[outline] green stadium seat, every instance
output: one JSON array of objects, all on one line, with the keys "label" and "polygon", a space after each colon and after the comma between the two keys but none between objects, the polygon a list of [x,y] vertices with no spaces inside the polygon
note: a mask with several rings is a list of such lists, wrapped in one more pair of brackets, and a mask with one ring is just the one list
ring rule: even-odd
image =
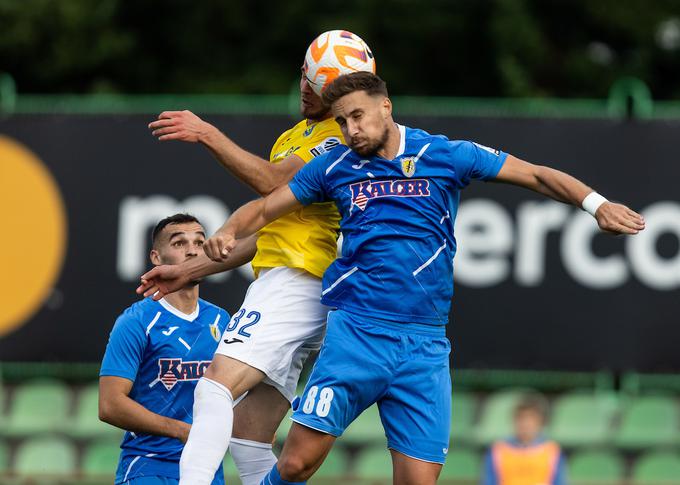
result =
[{"label": "green stadium seat", "polygon": [[27,476],[46,475],[54,476],[59,475],[71,475],[76,473],[76,451],[74,446],[70,441],[56,437],[46,436],[27,439],[18,447],[14,461],[14,473],[23,477]]},{"label": "green stadium seat", "polygon": [[636,461],[633,468],[632,477],[635,484],[660,484],[664,483],[671,484],[678,484],[680,481],[680,457],[677,453],[666,451],[659,451],[645,454]]},{"label": "green stadium seat", "polygon": [[489,396],[485,401],[482,410],[481,417],[476,429],[475,440],[479,445],[486,446],[496,440],[509,437],[513,432],[513,416],[514,410],[519,401],[530,391],[520,390],[503,390]]},{"label": "green stadium seat", "polygon": [[70,391],[66,385],[59,381],[46,379],[29,382],[16,389],[9,410],[4,428],[4,435],[16,437],[44,433],[62,431],[67,425],[67,417],[70,401]]},{"label": "green stadium seat", "polygon": [[120,442],[109,439],[103,439],[94,442],[87,446],[84,452],[81,467],[81,471],[84,475],[91,476],[112,476],[115,474],[121,450],[120,447]]},{"label": "green stadium seat", "polygon": [[564,395],[557,399],[554,405],[549,433],[551,437],[563,446],[568,447],[592,446],[606,444],[611,437],[611,426],[614,415],[617,409],[617,401],[615,395],[607,393],[599,394],[577,392]]},{"label": "green stadium seat", "polygon": [[320,478],[340,478],[348,474],[349,464],[348,454],[342,446],[335,445],[331,450],[322,465],[313,476]]},{"label": "green stadium seat", "polygon": [[388,479],[392,477],[392,465],[391,454],[387,448],[383,446],[374,446],[363,449],[357,458],[355,468],[355,475],[360,479]]},{"label": "green stadium seat", "polygon": [[615,442],[618,447],[626,449],[643,449],[656,446],[670,446],[678,443],[678,434],[680,423],[680,417],[676,401],[672,397],[658,396],[646,396],[635,399],[625,410],[622,417],[621,424],[615,437]]},{"label": "green stadium seat", "polygon": [[621,456],[614,452],[602,450],[583,450],[576,453],[568,459],[568,475],[571,480],[585,482],[602,481],[617,482],[623,479],[625,474],[625,467],[624,462]]},{"label": "green stadium seat", "polygon": [[463,448],[457,448],[449,451],[440,476],[440,480],[478,480],[481,474],[482,466],[481,458],[479,454],[471,450]]},{"label": "green stadium seat", "polygon": [[473,437],[473,426],[476,407],[476,399],[472,394],[454,391],[452,399],[452,412],[450,432],[450,438],[452,447],[462,443],[467,443],[471,441]]},{"label": "green stadium seat", "polygon": [[368,408],[353,422],[349,426],[343,434],[339,441],[343,443],[354,445],[371,445],[381,443],[386,443],[386,439],[380,418],[377,405],[374,404]]},{"label": "green stadium seat", "polygon": [[95,383],[81,390],[78,397],[74,418],[66,431],[69,435],[75,438],[122,438],[124,431],[116,427],[100,421],[98,415],[98,384]]},{"label": "green stadium seat", "polygon": [[0,476],[6,474],[9,470],[9,448],[7,444],[0,440]]}]

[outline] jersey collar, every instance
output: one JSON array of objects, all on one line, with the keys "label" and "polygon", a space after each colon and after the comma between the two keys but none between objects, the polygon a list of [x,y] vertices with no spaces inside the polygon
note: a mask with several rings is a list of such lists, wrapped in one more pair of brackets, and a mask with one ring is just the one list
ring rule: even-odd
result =
[{"label": "jersey collar", "polygon": [[198,317],[199,313],[199,302],[197,302],[195,310],[191,314],[187,314],[179,310],[173,306],[163,298],[159,302],[164,309],[176,316],[182,319],[187,321],[192,322]]},{"label": "jersey collar", "polygon": [[405,131],[405,126],[398,124],[397,125],[400,136],[400,142],[398,151],[394,158],[395,159],[396,159],[404,153],[405,149],[406,136]]}]

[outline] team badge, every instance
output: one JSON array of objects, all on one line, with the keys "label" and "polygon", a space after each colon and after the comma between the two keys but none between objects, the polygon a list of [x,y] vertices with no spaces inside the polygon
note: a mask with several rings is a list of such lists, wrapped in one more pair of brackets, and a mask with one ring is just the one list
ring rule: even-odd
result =
[{"label": "team badge", "polygon": [[310,135],[313,131],[316,125],[315,124],[311,124],[303,133],[303,137],[306,137]]},{"label": "team badge", "polygon": [[209,326],[211,334],[215,341],[218,342],[220,341],[220,337],[221,337],[219,330],[216,324]]},{"label": "team badge", "polygon": [[401,165],[402,173],[407,177],[411,177],[414,175],[416,167],[416,162],[414,157],[406,157],[401,159]]}]

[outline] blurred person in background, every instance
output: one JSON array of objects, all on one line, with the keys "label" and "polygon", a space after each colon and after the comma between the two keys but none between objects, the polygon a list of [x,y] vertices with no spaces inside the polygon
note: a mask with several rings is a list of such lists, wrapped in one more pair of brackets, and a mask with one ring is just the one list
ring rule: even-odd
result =
[{"label": "blurred person in background", "polygon": [[[178,483],[180,456],[190,430],[195,387],[211,360],[230,317],[225,310],[199,298],[199,280],[193,280],[186,283],[180,290],[157,301],[147,298],[132,305],[121,314],[113,327],[100,370],[99,415],[101,420],[125,430],[115,483],[130,485],[172,485]],[[202,247],[206,238],[205,230],[196,218],[188,214],[176,214],[159,221],[152,233],[151,262],[155,265],[180,263],[189,260],[206,260]],[[224,269],[251,259],[256,245],[253,239],[241,245],[238,256]],[[212,480],[213,485],[224,484],[221,466]]]},{"label": "blurred person in background", "polygon": [[514,429],[514,436],[508,439],[496,442],[492,445],[485,459],[481,485],[566,485],[566,467],[565,458],[559,444],[546,438],[543,433],[546,420],[546,401],[540,396],[534,395],[525,397],[515,408],[513,419]]}]

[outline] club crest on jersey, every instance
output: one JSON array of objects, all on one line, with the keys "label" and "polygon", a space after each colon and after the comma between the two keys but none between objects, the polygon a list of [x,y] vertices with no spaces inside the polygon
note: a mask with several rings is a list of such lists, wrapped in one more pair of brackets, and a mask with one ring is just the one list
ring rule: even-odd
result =
[{"label": "club crest on jersey", "polygon": [[303,137],[306,137],[310,135],[313,131],[316,125],[315,124],[311,124],[303,133]]},{"label": "club crest on jersey", "polygon": [[159,372],[157,380],[165,386],[167,390],[171,390],[179,381],[192,381],[200,379],[209,365],[211,361],[189,361],[183,362],[182,358],[174,359],[163,358],[158,360]]},{"label": "club crest on jersey", "polygon": [[356,183],[350,185],[351,195],[351,208],[356,206],[363,211],[370,200],[385,197],[430,197],[429,185],[429,181],[425,179],[412,179],[406,180],[398,179],[396,180],[390,180],[374,181],[368,180]]},{"label": "club crest on jersey", "polygon": [[219,329],[216,324],[214,324],[209,326],[211,334],[215,341],[219,343],[221,336]]},{"label": "club crest on jersey", "polygon": [[401,165],[402,173],[407,177],[411,177],[414,175],[416,168],[416,161],[414,157],[405,157],[401,159]]}]

